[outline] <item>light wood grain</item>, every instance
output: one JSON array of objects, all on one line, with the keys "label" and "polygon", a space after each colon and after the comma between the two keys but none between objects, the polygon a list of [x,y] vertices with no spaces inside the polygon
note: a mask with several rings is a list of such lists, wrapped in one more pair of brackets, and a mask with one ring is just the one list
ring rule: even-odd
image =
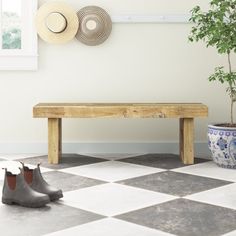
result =
[{"label": "light wood grain", "polygon": [[61,140],[60,135],[60,119],[53,118],[49,118],[48,121],[48,162],[51,164],[58,164],[60,156],[60,148],[61,150],[60,144]]},{"label": "light wood grain", "polygon": [[184,164],[194,164],[194,118],[201,117],[208,117],[208,109],[206,105],[199,103],[40,103],[33,107],[33,116],[36,118],[48,118],[48,157],[49,163],[58,164],[62,151],[62,118],[179,118],[179,134],[180,156]]},{"label": "light wood grain", "polygon": [[179,129],[180,131],[179,137],[179,141],[180,151],[179,149],[181,159],[184,164],[194,164],[194,119],[192,118],[181,118],[180,121]]},{"label": "light wood grain", "polygon": [[58,126],[59,130],[58,132],[59,134],[58,142],[59,150],[59,159],[61,157],[62,153],[62,119],[60,118],[58,122],[59,122]]},{"label": "light wood grain", "polygon": [[179,118],[206,117],[208,114],[208,107],[200,103],[41,103],[33,107],[33,116],[36,118],[88,118],[156,118]]}]

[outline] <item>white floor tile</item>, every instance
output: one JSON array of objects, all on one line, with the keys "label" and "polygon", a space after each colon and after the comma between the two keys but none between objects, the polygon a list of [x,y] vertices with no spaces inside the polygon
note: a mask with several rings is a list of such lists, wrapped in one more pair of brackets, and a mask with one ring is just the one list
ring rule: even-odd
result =
[{"label": "white floor tile", "polygon": [[232,231],[226,234],[225,234],[221,236],[236,236],[236,230],[234,231]]},{"label": "white floor tile", "polygon": [[108,162],[104,162],[93,164],[75,167],[63,169],[62,171],[68,173],[76,174],[82,176],[101,180],[111,182],[113,182],[126,179],[140,176],[155,173],[164,171],[164,169],[155,168],[138,165],[116,161],[106,161]]},{"label": "white floor tile", "polygon": [[187,199],[198,201],[211,204],[220,206],[235,209],[236,211],[236,183],[234,183],[228,185],[210,190],[205,191],[191,195],[184,197]]},{"label": "white floor tile", "polygon": [[176,197],[169,195],[136,188],[113,183],[107,183],[109,184],[104,184],[82,189],[76,191],[72,191],[64,193],[64,198],[60,201],[64,204],[100,214],[107,216],[112,216],[153,205],[171,200],[176,198]]},{"label": "white floor tile", "polygon": [[39,156],[48,155],[44,153],[45,154],[35,154],[35,153],[33,154],[29,153],[31,154],[27,153],[29,154],[0,154],[0,158],[6,159],[9,160],[15,160],[25,158],[35,157]]},{"label": "white floor tile", "polygon": [[3,205],[2,200],[2,189],[3,187],[0,183],[0,205]]},{"label": "white floor tile", "polygon": [[213,162],[206,162],[204,163],[198,164],[185,167],[178,168],[173,170],[173,171],[183,173],[202,176],[212,178],[224,180],[229,181],[236,182],[236,170],[232,169],[227,169],[219,167]]},{"label": "white floor tile", "polygon": [[104,219],[85,224],[57,232],[46,235],[49,236],[71,236],[77,235],[86,236],[174,236],[171,234],[167,233],[138,225],[127,222],[124,221],[111,218],[108,218]]}]

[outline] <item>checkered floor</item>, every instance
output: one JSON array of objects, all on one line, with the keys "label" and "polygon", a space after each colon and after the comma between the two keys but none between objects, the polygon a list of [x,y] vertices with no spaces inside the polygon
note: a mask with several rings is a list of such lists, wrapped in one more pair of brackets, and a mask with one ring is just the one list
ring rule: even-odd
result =
[{"label": "checkered floor", "polygon": [[[1,235],[8,236],[32,236],[42,235],[59,236],[69,235],[92,236],[169,236],[173,235],[184,236],[215,236],[220,235],[231,236],[236,235],[236,171],[219,168],[211,161],[200,159],[195,159],[196,165],[184,166],[177,155],[169,154],[125,155],[105,155],[98,157],[86,156],[74,154],[63,155],[60,165],[48,165],[46,156],[18,155],[0,155],[0,167],[7,167],[12,171],[18,172],[19,160],[23,161],[30,166],[41,162],[43,175],[49,183],[60,188],[64,191],[64,198],[43,208],[37,209],[31,209],[18,206],[11,206],[0,204],[0,229]],[[0,187],[3,183],[3,171],[0,170]]]}]

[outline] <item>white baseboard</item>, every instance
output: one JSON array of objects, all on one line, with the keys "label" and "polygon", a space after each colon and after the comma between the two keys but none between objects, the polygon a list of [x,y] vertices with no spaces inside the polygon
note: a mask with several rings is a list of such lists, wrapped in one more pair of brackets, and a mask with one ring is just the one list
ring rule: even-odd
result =
[{"label": "white baseboard", "polygon": [[[179,146],[178,142],[171,142],[142,143],[107,143],[103,142],[97,143],[67,142],[63,142],[63,153],[94,153],[99,154],[108,153],[106,154],[113,153],[169,153],[178,154],[179,150]],[[18,154],[23,153],[27,154],[28,153],[34,153],[36,154],[47,153],[47,142],[30,142],[20,143],[0,143],[0,153]],[[208,149],[207,143],[201,142],[195,142],[195,157],[203,157],[208,158],[210,157],[210,153]]]}]

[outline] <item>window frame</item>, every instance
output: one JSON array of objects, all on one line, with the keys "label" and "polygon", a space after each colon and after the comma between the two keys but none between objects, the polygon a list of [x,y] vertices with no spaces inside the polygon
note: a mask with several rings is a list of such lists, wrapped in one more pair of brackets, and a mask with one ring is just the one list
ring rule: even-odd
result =
[{"label": "window frame", "polygon": [[[38,55],[37,34],[34,23],[35,14],[37,10],[38,2],[37,0],[21,0],[22,8],[21,6],[22,12],[22,32],[21,37],[22,49],[2,49],[2,36],[1,19],[0,22],[0,46],[1,44],[0,53],[0,70],[37,70],[38,66],[37,64],[38,59]],[[2,0],[0,0],[0,20],[2,16]]]}]

